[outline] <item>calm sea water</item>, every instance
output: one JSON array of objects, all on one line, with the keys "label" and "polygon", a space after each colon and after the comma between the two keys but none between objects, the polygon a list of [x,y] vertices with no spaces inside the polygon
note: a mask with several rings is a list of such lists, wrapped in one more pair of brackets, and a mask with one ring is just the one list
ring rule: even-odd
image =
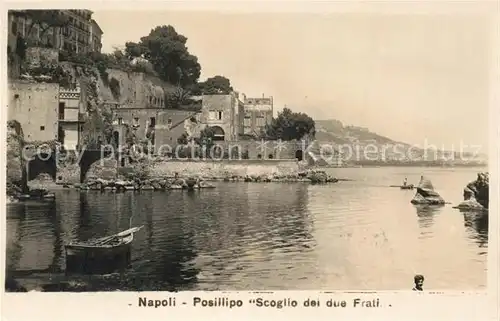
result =
[{"label": "calm sea water", "polygon": [[417,183],[422,174],[430,178],[436,189],[446,200],[455,204],[461,201],[463,188],[481,169],[395,168],[350,168],[329,170],[337,177],[353,179],[353,181],[321,186],[317,185],[276,183],[218,183],[216,189],[191,192],[186,191],[122,193],[64,190],[57,192],[57,202],[52,204],[9,205],[7,212],[7,271],[42,283],[49,278],[48,270],[59,276],[64,268],[63,243],[103,236],[128,228],[130,218],[133,214],[133,225],[145,225],[133,241],[132,266],[126,273],[91,277],[86,280],[99,290],[288,290],[343,289],[406,290],[412,288],[413,274],[425,274],[425,289],[485,290],[487,281],[488,215],[462,213],[448,205],[441,208],[418,208],[409,203],[415,192],[387,187],[408,178],[408,183]]}]

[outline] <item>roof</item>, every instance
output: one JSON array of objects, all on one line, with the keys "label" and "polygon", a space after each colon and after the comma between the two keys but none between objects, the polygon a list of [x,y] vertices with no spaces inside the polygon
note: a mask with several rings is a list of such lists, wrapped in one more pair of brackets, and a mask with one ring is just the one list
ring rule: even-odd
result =
[{"label": "roof", "polygon": [[92,25],[96,27],[101,34],[102,36],[103,32],[102,29],[100,27],[97,22],[93,19],[91,21]]}]

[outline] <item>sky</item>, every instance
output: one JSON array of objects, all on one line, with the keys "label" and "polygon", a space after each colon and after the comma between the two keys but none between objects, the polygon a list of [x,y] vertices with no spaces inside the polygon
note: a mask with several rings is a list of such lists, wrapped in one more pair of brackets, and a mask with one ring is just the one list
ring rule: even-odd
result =
[{"label": "sky", "polygon": [[346,125],[362,126],[392,139],[422,146],[426,141],[439,146],[458,149],[460,145],[488,145],[489,82],[491,42],[490,21],[483,16],[449,14],[445,15],[390,15],[377,13],[236,13],[156,10],[142,11],[94,10],[93,17],[103,29],[103,52],[109,52],[129,41],[136,42],[158,25],[171,25],[188,39],[187,44],[190,53],[197,56],[202,67],[201,80],[217,75],[222,75],[230,79],[233,88],[249,97],[274,96],[275,110],[280,111],[285,105],[295,111],[305,112],[315,119],[338,119]]}]

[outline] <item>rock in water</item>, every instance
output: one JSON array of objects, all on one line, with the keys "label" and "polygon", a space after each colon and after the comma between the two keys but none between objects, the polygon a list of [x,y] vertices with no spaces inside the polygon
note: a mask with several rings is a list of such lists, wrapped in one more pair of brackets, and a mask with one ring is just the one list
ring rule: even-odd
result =
[{"label": "rock in water", "polygon": [[422,178],[417,188],[417,191],[414,197],[411,201],[412,204],[439,205],[446,204],[443,198],[435,191],[431,181],[422,177]]},{"label": "rock in water", "polygon": [[477,179],[474,181],[469,183],[464,189],[464,201],[457,206],[459,208],[478,208],[478,205],[488,210],[489,202],[489,173],[487,172],[485,173],[478,173]]}]

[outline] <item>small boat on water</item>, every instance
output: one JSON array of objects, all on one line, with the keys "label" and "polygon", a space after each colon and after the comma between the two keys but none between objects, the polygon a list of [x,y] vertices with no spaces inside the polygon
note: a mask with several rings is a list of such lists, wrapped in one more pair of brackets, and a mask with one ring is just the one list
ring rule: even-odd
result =
[{"label": "small boat on water", "polygon": [[412,190],[416,187],[412,184],[408,184],[410,185],[392,185],[389,187],[397,187],[404,190]]},{"label": "small boat on water", "polygon": [[130,264],[131,248],[131,244],[134,238],[134,234],[144,227],[142,226],[139,227],[134,227],[113,235],[81,242],[70,243],[65,245],[66,267],[66,272],[79,272],[87,274],[100,273],[109,273],[118,267]]}]

